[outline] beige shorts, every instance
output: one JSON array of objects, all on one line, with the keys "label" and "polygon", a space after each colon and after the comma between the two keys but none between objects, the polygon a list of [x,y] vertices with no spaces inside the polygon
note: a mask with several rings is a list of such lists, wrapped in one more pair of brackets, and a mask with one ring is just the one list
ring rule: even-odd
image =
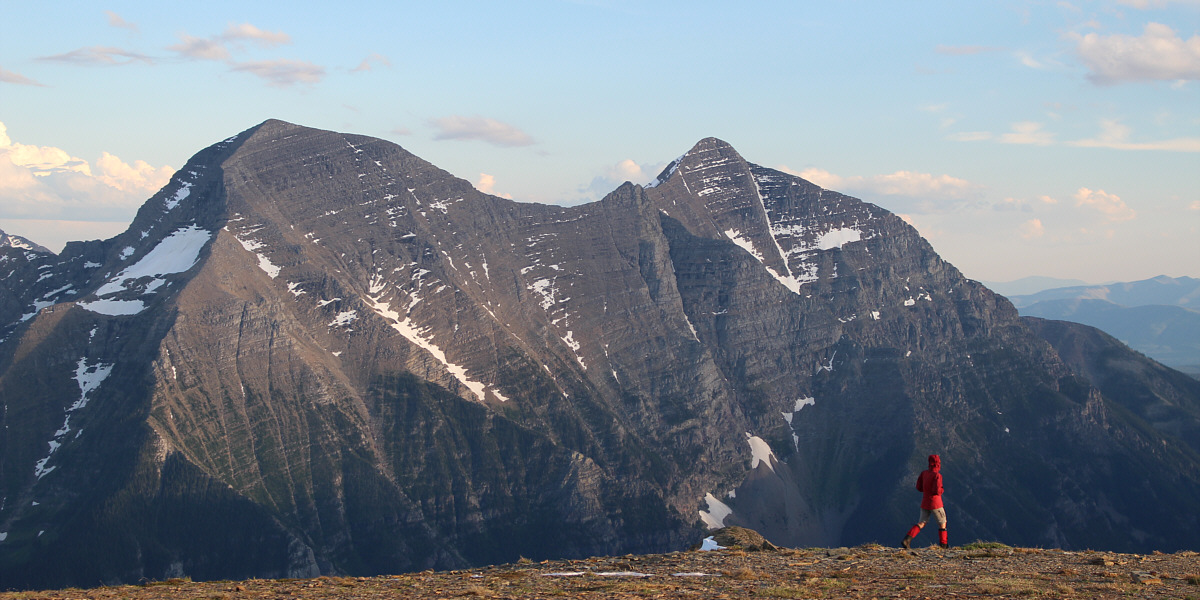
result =
[{"label": "beige shorts", "polygon": [[922,509],[920,519],[917,524],[922,528],[928,521],[932,515],[938,524],[940,529],[946,529],[947,523],[947,519],[944,507],[939,507],[939,508],[931,510]]}]

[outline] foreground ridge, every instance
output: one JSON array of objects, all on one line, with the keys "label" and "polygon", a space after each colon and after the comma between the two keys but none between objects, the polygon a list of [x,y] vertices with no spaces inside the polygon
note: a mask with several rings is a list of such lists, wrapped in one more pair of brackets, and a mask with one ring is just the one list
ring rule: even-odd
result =
[{"label": "foreground ridge", "polygon": [[974,595],[1073,598],[1115,598],[1135,594],[1144,598],[1180,598],[1200,595],[1200,553],[1187,551],[1171,554],[1136,554],[1009,547],[998,543],[976,543],[960,547],[903,550],[872,544],[851,548],[818,548],[747,552],[740,548],[647,555],[517,563],[456,571],[435,571],[379,577],[341,577],[196,583],[182,578],[131,586],[0,594],[0,600],[37,598],[154,600],[186,596],[215,598],[302,597],[316,600],[384,596],[391,598],[540,598],[558,596],[577,598],[760,598],[852,598]]}]

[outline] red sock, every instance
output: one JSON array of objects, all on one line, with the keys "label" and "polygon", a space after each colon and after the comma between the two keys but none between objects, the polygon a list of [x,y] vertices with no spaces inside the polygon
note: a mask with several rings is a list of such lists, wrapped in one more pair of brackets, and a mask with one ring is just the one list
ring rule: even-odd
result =
[{"label": "red sock", "polygon": [[948,533],[946,529],[940,529],[939,532],[939,539],[940,543],[944,545],[948,545]]},{"label": "red sock", "polygon": [[919,526],[914,525],[908,532],[907,537],[914,538],[920,533],[921,529]]}]

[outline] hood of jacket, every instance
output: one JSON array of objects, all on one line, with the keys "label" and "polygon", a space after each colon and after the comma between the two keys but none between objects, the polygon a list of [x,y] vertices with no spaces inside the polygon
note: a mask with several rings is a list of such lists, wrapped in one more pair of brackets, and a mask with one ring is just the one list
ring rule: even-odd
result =
[{"label": "hood of jacket", "polygon": [[935,471],[939,471],[941,464],[940,455],[933,454],[928,456],[928,461],[929,469]]}]

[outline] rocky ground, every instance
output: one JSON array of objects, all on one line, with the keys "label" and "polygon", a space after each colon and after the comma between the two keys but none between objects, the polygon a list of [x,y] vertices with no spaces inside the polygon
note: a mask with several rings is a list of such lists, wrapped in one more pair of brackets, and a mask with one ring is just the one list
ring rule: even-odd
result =
[{"label": "rocky ground", "polygon": [[1200,552],[1140,555],[1020,548],[978,543],[944,550],[936,547],[908,550],[871,545],[852,548],[748,550],[742,548],[649,555],[506,564],[469,570],[370,577],[322,577],[313,579],[194,582],[179,579],[134,586],[0,593],[0,600],[67,599],[78,600],[198,598],[216,600],[257,599],[290,600],[296,599],[401,598],[585,598],[956,598],[961,597],[1136,598],[1200,598]]}]

